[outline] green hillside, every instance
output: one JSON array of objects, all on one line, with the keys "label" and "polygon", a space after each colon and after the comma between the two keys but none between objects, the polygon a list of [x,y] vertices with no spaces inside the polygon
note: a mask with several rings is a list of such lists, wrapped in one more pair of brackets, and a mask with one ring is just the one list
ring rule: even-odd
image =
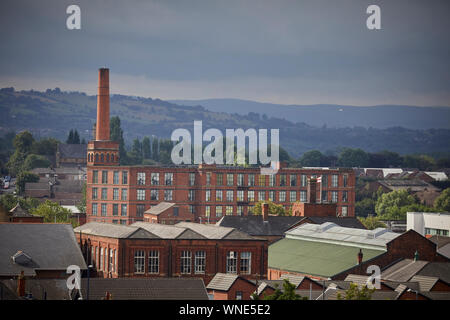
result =
[{"label": "green hillside", "polygon": [[[344,147],[359,148],[371,152],[386,150],[396,151],[402,154],[441,152],[449,152],[450,130],[444,129],[414,130],[397,127],[384,129],[378,129],[358,127],[348,128],[336,128],[316,127],[303,123],[294,123],[286,120],[263,116],[252,112],[246,115],[231,114],[225,112],[212,112],[200,107],[181,106],[157,99],[117,95],[111,95],[111,115],[121,117],[125,140],[128,146],[135,137],[154,136],[168,139],[175,128],[185,128],[193,132],[193,120],[203,120],[203,130],[210,128],[218,128],[225,134],[225,128],[263,128],[272,129],[279,128],[281,145],[293,156],[298,157],[304,152],[313,149],[322,151],[335,150]],[[0,89],[0,135],[11,130],[18,131],[26,129],[31,131],[36,138],[49,136],[65,140],[70,128],[77,128],[81,138],[90,139],[92,127],[96,120],[96,96],[91,96],[78,92],[63,92],[57,89],[44,92],[32,91],[16,91],[12,88]]]}]

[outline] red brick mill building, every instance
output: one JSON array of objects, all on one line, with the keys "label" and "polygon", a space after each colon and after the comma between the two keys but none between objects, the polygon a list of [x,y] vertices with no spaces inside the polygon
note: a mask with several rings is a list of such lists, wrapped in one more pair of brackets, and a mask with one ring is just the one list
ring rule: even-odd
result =
[{"label": "red brick mill building", "polygon": [[123,225],[95,222],[91,222],[78,227],[74,231],[88,265],[92,265],[96,271],[96,276],[109,278],[128,277],[195,277],[202,278],[206,284],[218,273],[236,274],[244,278],[257,280],[266,278],[267,268],[268,241],[254,237],[233,228],[204,224],[181,222],[175,225],[167,225],[154,223],[138,222],[131,225]]},{"label": "red brick mill building", "polygon": [[[97,118],[95,139],[89,142],[87,152],[87,221],[93,221],[124,224],[128,224],[144,220],[144,213],[152,207],[162,202],[175,203],[178,208],[173,215],[179,215],[179,220],[206,223],[215,223],[225,215],[249,215],[255,203],[262,200],[270,200],[289,209],[295,201],[305,203],[312,198],[308,189],[309,178],[322,177],[322,183],[317,183],[315,188],[317,195],[316,202],[336,204],[336,216],[355,216],[355,176],[353,170],[340,168],[320,169],[294,168],[281,167],[276,175],[260,175],[260,168],[218,165],[146,166],[119,166],[118,143],[110,140],[109,113],[109,69],[99,69],[99,78]],[[173,224],[178,221],[172,219]]]}]

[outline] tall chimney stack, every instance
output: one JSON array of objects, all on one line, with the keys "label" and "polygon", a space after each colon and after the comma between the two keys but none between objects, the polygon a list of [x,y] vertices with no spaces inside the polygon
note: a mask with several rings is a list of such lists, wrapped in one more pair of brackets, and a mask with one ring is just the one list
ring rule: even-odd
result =
[{"label": "tall chimney stack", "polygon": [[97,112],[96,133],[95,140],[110,140],[110,110],[109,87],[109,68],[100,68],[99,71],[98,89],[97,106]]}]

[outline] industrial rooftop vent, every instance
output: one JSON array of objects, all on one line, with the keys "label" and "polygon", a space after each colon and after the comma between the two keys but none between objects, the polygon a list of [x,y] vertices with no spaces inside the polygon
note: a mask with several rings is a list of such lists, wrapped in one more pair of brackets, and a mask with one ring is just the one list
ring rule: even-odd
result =
[{"label": "industrial rooftop vent", "polygon": [[374,239],[380,236],[388,231],[386,228],[376,228],[368,233],[367,236],[368,239]]},{"label": "industrial rooftop vent", "polygon": [[17,251],[12,257],[13,262],[20,265],[27,265],[31,263],[32,261],[31,257],[24,252],[22,251]]},{"label": "industrial rooftop vent", "polygon": [[331,222],[326,222],[324,223],[320,225],[319,224],[316,230],[319,232],[324,232],[332,228],[337,226],[337,225]]}]

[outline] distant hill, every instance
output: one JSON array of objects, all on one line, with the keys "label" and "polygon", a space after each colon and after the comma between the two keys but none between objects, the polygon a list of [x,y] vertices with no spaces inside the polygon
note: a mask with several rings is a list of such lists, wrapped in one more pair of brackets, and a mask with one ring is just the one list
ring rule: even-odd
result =
[{"label": "distant hill", "polygon": [[[397,127],[382,129],[366,128],[362,126],[337,128],[317,126],[293,119],[289,121],[275,116],[264,117],[257,113],[243,114],[228,113],[231,109],[227,107],[226,112],[214,112],[201,107],[182,106],[169,102],[156,99],[117,95],[111,95],[111,116],[120,116],[126,142],[129,146],[132,139],[155,135],[159,137],[169,138],[175,128],[185,128],[193,132],[193,120],[203,120],[203,130],[210,128],[218,128],[225,134],[225,128],[267,128],[279,128],[281,145],[285,149],[293,156],[298,157],[305,151],[316,149],[321,151],[336,150],[342,147],[358,147],[370,152],[389,150],[405,154],[416,153],[449,152],[450,129],[436,129],[420,130]],[[92,127],[96,119],[96,96],[91,96],[78,92],[62,92],[57,89],[44,92],[32,91],[15,91],[11,88],[0,89],[0,135],[11,130],[19,131],[26,129],[31,131],[36,138],[47,136],[65,140],[71,128],[76,128],[80,134],[80,138],[91,139]],[[393,116],[388,109],[385,113],[386,122]],[[444,120],[448,121],[448,116]]]},{"label": "distant hill", "polygon": [[304,122],[313,126],[325,126],[337,128],[360,126],[362,127],[387,128],[400,126],[401,127],[413,129],[426,129],[439,128],[450,129],[450,107],[426,107],[391,105],[382,105],[365,107],[338,105],[286,105],[263,103],[253,101],[234,99],[208,99],[204,100],[171,100],[171,102],[182,105],[202,106],[208,110],[216,112],[221,112],[236,113],[244,116],[250,112],[254,112],[284,119],[294,122]]}]

